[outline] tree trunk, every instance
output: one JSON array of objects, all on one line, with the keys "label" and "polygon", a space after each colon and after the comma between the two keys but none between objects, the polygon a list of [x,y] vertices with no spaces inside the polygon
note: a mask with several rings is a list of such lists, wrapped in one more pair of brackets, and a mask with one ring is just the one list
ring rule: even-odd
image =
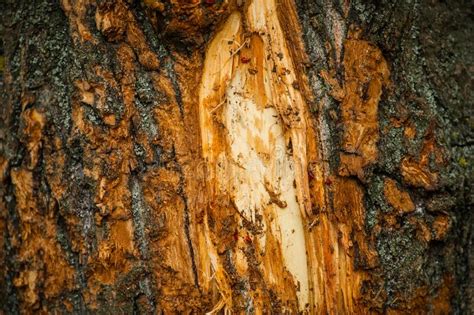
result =
[{"label": "tree trunk", "polygon": [[2,4],[1,114],[0,127],[0,303],[5,313],[267,313],[362,314],[375,313],[444,314],[473,312],[473,265],[470,178],[472,174],[473,131],[472,127],[473,17],[470,1],[405,0],[396,1],[192,0],[110,0],[10,1]]}]

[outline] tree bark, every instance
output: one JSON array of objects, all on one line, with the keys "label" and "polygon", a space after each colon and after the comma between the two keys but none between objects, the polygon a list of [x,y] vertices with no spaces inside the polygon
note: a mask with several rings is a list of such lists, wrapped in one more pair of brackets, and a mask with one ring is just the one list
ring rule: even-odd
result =
[{"label": "tree bark", "polygon": [[200,313],[425,314],[467,314],[474,311],[471,193],[473,138],[472,119],[473,25],[472,7],[468,1],[407,0],[403,1],[179,0],[70,0],[52,1],[4,1],[0,30],[2,34],[0,148],[0,302],[4,313]]}]

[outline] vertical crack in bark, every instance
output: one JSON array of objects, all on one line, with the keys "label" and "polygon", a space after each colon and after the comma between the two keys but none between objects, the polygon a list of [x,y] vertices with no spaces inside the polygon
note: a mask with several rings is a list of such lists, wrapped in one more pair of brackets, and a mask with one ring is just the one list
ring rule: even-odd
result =
[{"label": "vertical crack in bark", "polygon": [[[184,226],[187,244],[188,244],[189,250],[192,266],[194,279],[194,283],[197,288],[200,288],[199,283],[199,278],[196,263],[194,250],[193,243],[191,238],[190,229],[190,218],[189,211],[188,202],[185,191],[182,188],[181,193],[181,197],[183,198],[184,206]],[[183,174],[181,169],[180,174],[180,188],[184,187],[184,179]]]},{"label": "vertical crack in bark", "polygon": [[173,66],[174,61],[172,61],[172,57],[170,56],[171,61],[170,59],[165,65],[166,70],[167,68],[167,76],[169,77],[173,87],[174,93],[175,91],[174,96],[178,105],[181,116],[182,119],[184,115],[183,102],[181,92],[177,77],[176,76],[176,72],[174,69],[174,64]]}]

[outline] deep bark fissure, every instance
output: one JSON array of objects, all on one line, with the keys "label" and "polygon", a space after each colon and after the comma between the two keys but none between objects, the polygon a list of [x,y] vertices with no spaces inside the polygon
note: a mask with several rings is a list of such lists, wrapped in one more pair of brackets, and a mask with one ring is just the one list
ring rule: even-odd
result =
[{"label": "deep bark fissure", "polygon": [[[190,229],[190,218],[189,214],[188,201],[185,192],[181,189],[181,196],[184,202],[184,226],[187,244],[188,244],[190,255],[191,260],[195,286],[200,290],[199,279],[195,258],[193,243],[191,238]],[[180,186],[183,187],[184,185],[184,181],[181,169],[180,171]]]}]

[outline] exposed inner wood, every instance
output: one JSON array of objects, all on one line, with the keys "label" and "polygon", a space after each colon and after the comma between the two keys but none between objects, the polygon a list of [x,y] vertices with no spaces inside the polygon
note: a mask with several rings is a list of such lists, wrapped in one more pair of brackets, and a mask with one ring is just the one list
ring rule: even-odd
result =
[{"label": "exposed inner wood", "polygon": [[[264,265],[263,272],[266,281],[290,301],[295,293],[302,309],[309,304],[309,284],[305,241],[304,218],[306,209],[309,205],[309,195],[306,172],[306,128],[305,105],[301,93],[292,86],[296,79],[295,71],[276,12],[274,1],[253,1],[242,13],[238,12],[232,14],[210,44],[207,51],[200,91],[200,114],[203,154],[209,166],[209,190],[211,198],[228,201],[222,207],[230,207],[241,215],[239,225],[239,235],[251,234],[250,242],[254,244],[258,254],[256,259]],[[243,250],[237,246],[236,263],[242,277],[246,276],[248,262]],[[297,292],[282,292],[287,289],[286,281],[294,282],[290,288],[298,287]],[[218,264],[213,268],[222,268]]]}]

